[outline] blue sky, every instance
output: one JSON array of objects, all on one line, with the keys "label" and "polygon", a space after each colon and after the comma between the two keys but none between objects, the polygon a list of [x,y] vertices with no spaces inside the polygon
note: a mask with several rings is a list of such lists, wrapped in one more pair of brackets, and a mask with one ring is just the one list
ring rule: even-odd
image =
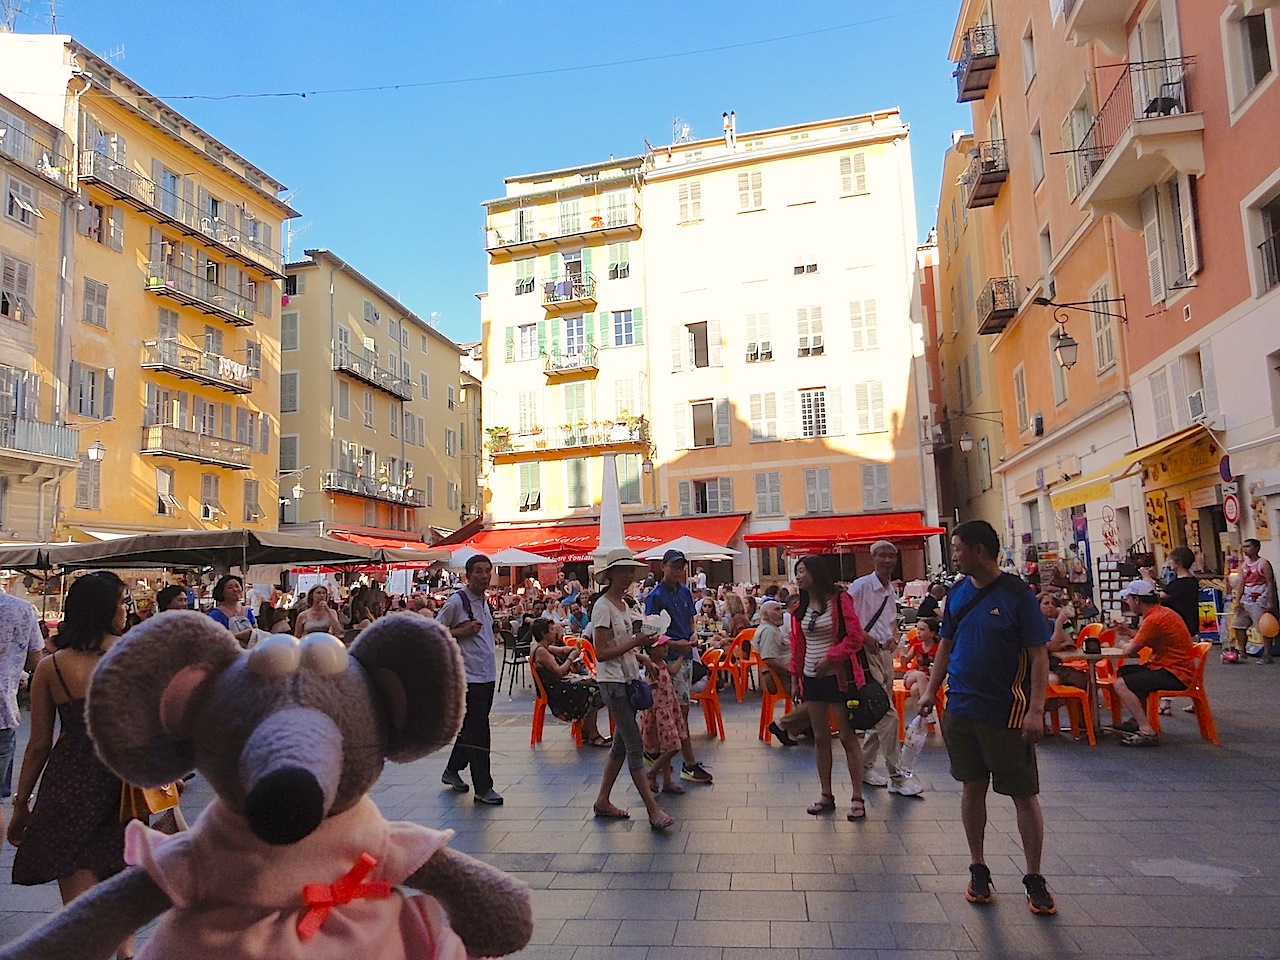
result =
[{"label": "blue sky", "polygon": [[[116,66],[295,191],[294,257],[307,247],[328,246],[424,316],[439,312],[441,331],[460,341],[479,337],[479,293],[485,286],[482,200],[503,195],[503,177],[642,152],[645,136],[654,146],[670,143],[673,116],[692,125],[694,136],[718,136],[722,110],[735,109],[740,132],[897,106],[911,126],[920,237],[933,219],[942,159],[952,130],[969,127],[969,110],[957,104],[946,54],[959,0],[744,2],[558,4],[539,0],[472,0],[468,2],[258,2],[178,3],[162,8],[130,0],[58,0],[56,26],[102,56],[124,47]],[[329,89],[424,82],[434,85],[387,91],[216,100],[179,97]],[[47,0],[30,0],[21,32],[49,31]],[[515,74],[528,77],[438,83]]]}]

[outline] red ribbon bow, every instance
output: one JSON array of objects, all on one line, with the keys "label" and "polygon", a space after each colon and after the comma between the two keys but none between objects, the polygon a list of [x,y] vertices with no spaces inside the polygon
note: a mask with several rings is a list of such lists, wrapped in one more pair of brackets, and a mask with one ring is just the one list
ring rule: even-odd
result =
[{"label": "red ribbon bow", "polygon": [[332,907],[347,904],[358,898],[384,899],[391,895],[391,884],[386,881],[365,882],[365,879],[376,865],[378,861],[367,852],[362,854],[350,871],[333,884],[308,884],[303,886],[303,900],[308,909],[299,920],[296,927],[299,938],[304,941],[314,936],[319,930]]}]

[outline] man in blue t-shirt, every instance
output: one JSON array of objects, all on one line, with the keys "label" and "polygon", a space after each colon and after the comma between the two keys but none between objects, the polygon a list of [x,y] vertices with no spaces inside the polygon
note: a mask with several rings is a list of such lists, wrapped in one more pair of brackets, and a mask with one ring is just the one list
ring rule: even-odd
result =
[{"label": "man in blue t-shirt", "polygon": [[991,875],[984,858],[988,786],[1014,800],[1027,868],[1023,881],[1032,914],[1056,914],[1056,906],[1040,870],[1044,828],[1038,798],[1039,784],[1034,745],[1043,737],[1049,632],[1029,586],[998,568],[999,538],[989,523],[975,519],[961,523],[952,532],[953,559],[965,578],[949,592],[940,641],[928,688],[918,702],[918,712],[925,715],[933,708],[940,685],[947,678],[946,721],[943,730],[953,778],[963,783],[961,815],[972,861],[966,897],[973,904],[992,902]]},{"label": "man in blue t-shirt", "polygon": [[[685,553],[671,548],[664,553],[662,564],[663,578],[648,595],[645,601],[645,614],[651,615],[666,611],[671,619],[666,634],[668,638],[666,657],[668,661],[680,661],[679,670],[672,675],[672,681],[686,721],[690,711],[693,661],[693,624],[696,608],[691,592],[685,584],[688,564]],[[710,785],[713,777],[695,757],[689,737],[685,735],[681,743],[683,764],[680,776],[683,781]]]}]

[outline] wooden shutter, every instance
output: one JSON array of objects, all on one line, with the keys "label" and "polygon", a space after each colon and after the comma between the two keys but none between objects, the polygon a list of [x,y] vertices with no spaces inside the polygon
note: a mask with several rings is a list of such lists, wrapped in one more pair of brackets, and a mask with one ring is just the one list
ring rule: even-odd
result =
[{"label": "wooden shutter", "polygon": [[782,514],[782,485],[780,472],[771,472],[767,474],[767,479],[769,486],[769,512],[773,514]]},{"label": "wooden shutter", "polygon": [[157,393],[157,389],[155,385],[149,382],[145,384],[144,395],[144,426],[152,426],[162,421],[158,414],[157,408],[158,404]]},{"label": "wooden shutter", "polygon": [[678,188],[678,217],[679,221],[686,221],[690,219],[689,212],[689,184],[680,184]]},{"label": "wooden shutter", "polygon": [[1078,169],[1078,160],[1081,155],[1075,152],[1078,146],[1075,141],[1074,128],[1074,110],[1068,112],[1062,124],[1060,136],[1063,152],[1067,192],[1069,199],[1074,200],[1080,192]]},{"label": "wooden shutter", "polygon": [[1202,376],[1204,404],[1205,411],[1211,416],[1219,412],[1216,378],[1212,348],[1210,342],[1206,341],[1199,347],[1199,354]]},{"label": "wooden shutter", "polygon": [[509,363],[514,361],[515,357],[515,328],[508,325],[505,329],[505,361]]},{"label": "wooden shutter", "polygon": [[258,448],[259,452],[265,454],[270,452],[270,418],[266,412],[260,412],[258,415]]},{"label": "wooden shutter", "polygon": [[674,430],[674,450],[684,450],[688,448],[689,410],[687,403],[675,403],[673,420]]},{"label": "wooden shutter", "polygon": [[749,394],[750,438],[752,442],[763,439],[764,425],[763,394]]},{"label": "wooden shutter", "polygon": [[1141,204],[1145,250],[1149,280],[1149,288],[1152,304],[1157,304],[1165,300],[1166,284],[1163,265],[1163,255],[1160,232],[1158,195],[1154,187],[1142,193]]},{"label": "wooden shutter", "polygon": [[826,388],[825,404],[826,416],[826,427],[825,436],[843,436],[842,403],[842,395],[840,386]]},{"label": "wooden shutter", "polygon": [[879,381],[872,381],[869,385],[869,396],[871,429],[878,432],[886,430],[883,383]]},{"label": "wooden shutter", "polygon": [[701,219],[701,186],[700,181],[694,181],[689,184],[689,209],[690,219]]},{"label": "wooden shutter", "polygon": [[805,492],[806,502],[806,513],[814,513],[818,512],[818,490],[817,469],[813,468],[805,468],[804,473]]},{"label": "wooden shutter", "polygon": [[104,381],[101,416],[104,420],[113,417],[114,407],[115,381],[115,368],[107,368],[104,372]]},{"label": "wooden shutter", "polygon": [[825,467],[815,469],[816,481],[818,510],[822,512],[830,512],[832,508],[831,477],[831,469]]},{"label": "wooden shutter", "polygon": [[730,446],[732,442],[732,414],[729,400],[725,398],[717,398],[714,402],[714,408],[715,424],[714,429],[716,446]]},{"label": "wooden shutter", "polygon": [[722,476],[718,478],[717,486],[718,490],[718,508],[716,512],[723,514],[732,513],[734,509],[732,477],[727,476]]},{"label": "wooden shutter", "polygon": [[862,433],[871,432],[871,417],[869,383],[855,383],[855,405],[857,425],[857,432]]},{"label": "wooden shutter", "polygon": [[176,412],[175,425],[185,432],[191,429],[190,419],[190,413],[189,394],[185,391],[179,391],[177,395],[176,404]]},{"label": "wooden shutter", "polygon": [[785,439],[795,439],[798,435],[798,422],[796,408],[796,395],[794,390],[783,390],[783,417],[782,434]]},{"label": "wooden shutter", "polygon": [[708,360],[709,366],[718,367],[722,366],[721,353],[721,322],[717,319],[712,319],[707,322],[708,354]]},{"label": "wooden shutter", "polygon": [[223,403],[221,406],[221,425],[220,433],[222,438],[229,440],[232,438],[232,407],[230,403]]},{"label": "wooden shutter", "polygon": [[1190,277],[1200,270],[1195,222],[1192,179],[1186,174],[1178,174],[1176,178],[1177,189],[1179,198],[1180,222],[1185,260],[1186,276]]},{"label": "wooden shutter", "polygon": [[119,252],[123,251],[124,237],[124,213],[122,208],[114,207],[107,208],[108,222],[106,233],[108,245],[112,250]]},{"label": "wooden shutter", "polygon": [[547,342],[546,321],[538,321],[536,327],[536,337],[538,356],[545,356],[547,349]]},{"label": "wooden shutter", "polygon": [[853,192],[856,194],[863,194],[868,192],[868,188],[866,170],[866,154],[863,152],[859,152],[852,155],[853,183]]},{"label": "wooden shutter", "polygon": [[1172,381],[1172,403],[1175,425],[1179,428],[1186,427],[1189,423],[1189,409],[1187,399],[1187,389],[1183,358],[1177,357],[1169,365]]},{"label": "wooden shutter", "polygon": [[889,479],[889,466],[885,464],[878,464],[874,466],[876,503],[880,506],[891,506]]},{"label": "wooden shutter", "polygon": [[877,505],[877,485],[875,473],[876,465],[864,464],[861,468],[863,509],[867,510],[874,509]]},{"label": "wooden shutter", "polygon": [[851,336],[851,348],[855,351],[861,351],[866,349],[865,325],[862,303],[858,301],[851,301],[849,305]]},{"label": "wooden shutter", "polygon": [[678,515],[689,515],[692,511],[692,486],[691,481],[685,480],[678,481]]},{"label": "wooden shutter", "polygon": [[688,337],[687,328],[678,325],[672,328],[670,333],[671,343],[671,360],[673,373],[683,370],[684,356],[687,350],[686,341]]},{"label": "wooden shutter", "polygon": [[756,502],[755,510],[757,514],[766,515],[771,512],[769,508],[769,492],[768,479],[769,475],[765,473],[756,473],[754,476],[754,483]]},{"label": "wooden shutter", "polygon": [[[611,316],[610,311],[599,311],[594,317],[595,325],[598,331],[597,346],[601,349],[614,346]],[[589,327],[592,322],[593,315],[589,314],[583,320]]]},{"label": "wooden shutter", "polygon": [[643,324],[643,308],[639,307],[635,307],[632,311],[633,326],[634,334],[634,343],[641,346],[644,343]]},{"label": "wooden shutter", "polygon": [[584,279],[592,274],[593,249],[589,247],[584,247],[581,254],[582,271]]},{"label": "wooden shutter", "polygon": [[841,183],[841,194],[846,195],[852,193],[852,160],[850,156],[841,156],[839,159],[839,171]]},{"label": "wooden shutter", "polygon": [[550,334],[551,354],[554,356],[559,356],[561,352],[561,341],[560,332],[563,325],[570,321],[564,320],[558,320],[550,322]]}]

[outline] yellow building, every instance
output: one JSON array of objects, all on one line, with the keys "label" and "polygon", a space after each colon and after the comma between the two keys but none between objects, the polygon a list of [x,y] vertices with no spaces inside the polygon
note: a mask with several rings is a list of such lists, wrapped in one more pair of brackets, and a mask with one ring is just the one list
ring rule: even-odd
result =
[{"label": "yellow building", "polygon": [[[361,272],[328,250],[310,249],[304,260],[287,264],[281,323],[281,368],[280,517],[282,530],[326,533],[334,529],[391,540],[432,540],[453,531],[464,522],[464,490],[474,491],[476,428],[469,427],[461,383],[459,347]],[[464,464],[470,464],[471,479],[464,489]]]},{"label": "yellow building", "polygon": [[[57,380],[54,415],[80,430],[80,464],[74,489],[62,486],[54,535],[89,536],[172,528],[276,527],[280,286],[283,264],[278,248],[284,220],[296,214],[278,197],[284,187],[67,36],[0,35],[0,89],[69,137],[77,195],[62,234],[67,267],[57,310],[50,317],[54,332],[48,362]],[[39,266],[56,274],[56,259]]]},{"label": "yellow building", "polygon": [[48,538],[55,508],[58,481],[73,474],[78,464],[76,432],[54,422],[56,379],[51,364],[55,324],[60,304],[58,269],[62,224],[74,196],[69,156],[61,130],[0,95],[0,301],[0,539],[41,540]]}]

